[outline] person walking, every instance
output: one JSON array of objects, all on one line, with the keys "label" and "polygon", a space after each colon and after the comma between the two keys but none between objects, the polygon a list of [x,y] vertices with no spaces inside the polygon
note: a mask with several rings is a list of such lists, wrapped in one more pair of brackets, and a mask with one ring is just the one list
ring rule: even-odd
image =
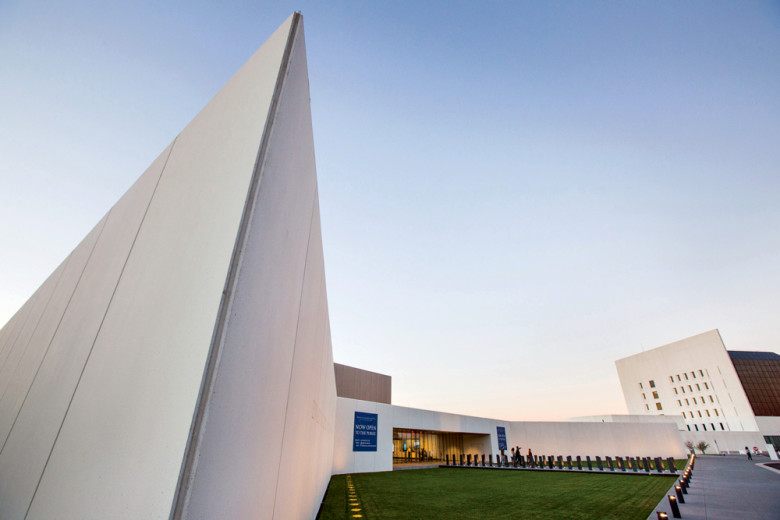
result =
[{"label": "person walking", "polygon": [[749,447],[746,446],[745,448],[748,459],[748,460],[752,460],[752,456]]}]

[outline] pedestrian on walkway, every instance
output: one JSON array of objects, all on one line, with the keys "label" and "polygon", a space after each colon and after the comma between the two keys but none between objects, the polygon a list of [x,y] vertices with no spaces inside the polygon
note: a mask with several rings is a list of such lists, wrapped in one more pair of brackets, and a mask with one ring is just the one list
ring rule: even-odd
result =
[{"label": "pedestrian on walkway", "polygon": [[749,447],[746,446],[745,448],[748,459],[748,460],[752,460],[752,456]]}]

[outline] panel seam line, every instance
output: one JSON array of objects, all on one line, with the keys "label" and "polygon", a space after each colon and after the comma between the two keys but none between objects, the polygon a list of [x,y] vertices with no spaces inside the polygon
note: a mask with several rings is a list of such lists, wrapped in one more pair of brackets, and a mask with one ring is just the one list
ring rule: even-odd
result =
[{"label": "panel seam line", "polygon": [[97,341],[108,313],[113,302],[114,297],[123,277],[125,269],[134,250],[135,244],[142,229],[149,210],[155,198],[156,192],[164,173],[178,137],[177,136],[172,143],[164,164],[161,171],[138,228],[123,266],[100,324],[87,356],[63,417],[46,461],[40,475],[26,512],[24,518],[26,520],[32,506],[56,445],[72,404]]},{"label": "panel seam line", "polygon": [[79,276],[77,281],[54,331],[44,353],[23,400],[16,414],[13,422],[0,449],[1,456],[5,447],[31,391],[37,379],[39,373],[48,355],[50,349],[58,332],[78,288],[89,264],[99,240],[106,226],[111,211],[110,209],[102,225]]},{"label": "panel seam line", "polygon": [[[279,456],[277,468],[277,476],[275,488],[272,512],[272,518],[274,518],[276,513],[275,509],[279,483],[279,474],[282,464],[282,452],[287,429],[287,422],[289,410],[290,398],[290,390],[292,386],[292,382],[295,364],[295,360],[301,321],[301,310],[303,306],[303,297],[306,284],[307,267],[309,255],[309,250],[311,242],[311,235],[314,218],[314,211],[315,201],[312,201],[306,250],[304,258],[304,266],[299,299],[299,305],[296,326],[296,332],[293,347],[293,352],[290,373],[288,380],[287,396],[285,408],[285,415],[284,428],[280,443]],[[315,198],[317,195],[316,186],[315,188]]]}]

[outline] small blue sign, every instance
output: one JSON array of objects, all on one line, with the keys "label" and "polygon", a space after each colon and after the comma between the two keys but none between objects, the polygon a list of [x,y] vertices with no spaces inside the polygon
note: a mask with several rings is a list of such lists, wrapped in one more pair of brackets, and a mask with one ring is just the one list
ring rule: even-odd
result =
[{"label": "small blue sign", "polygon": [[505,450],[507,449],[507,445],[505,427],[497,426],[498,446],[499,450],[503,449]]},{"label": "small blue sign", "polygon": [[368,451],[377,451],[378,414],[360,412],[356,411],[354,421],[353,452]]}]

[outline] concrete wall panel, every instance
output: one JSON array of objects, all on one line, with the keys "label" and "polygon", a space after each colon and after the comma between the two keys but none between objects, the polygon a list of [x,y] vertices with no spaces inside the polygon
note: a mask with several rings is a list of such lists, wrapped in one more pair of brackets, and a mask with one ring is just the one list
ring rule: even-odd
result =
[{"label": "concrete wall panel", "polygon": [[64,271],[71,257],[70,254],[32,296],[19,312],[24,314],[12,336],[9,337],[0,367],[0,392],[4,392],[10,382],[11,376],[38,325]]},{"label": "concrete wall panel", "polygon": [[652,423],[648,424],[632,423],[558,422],[513,422],[511,429],[511,445],[521,445],[524,455],[530,447],[534,454],[556,455],[607,456],[668,456],[681,457],[685,454],[678,431],[674,423]]},{"label": "concrete wall panel", "polygon": [[303,32],[300,26],[295,39],[268,146],[234,289],[229,314],[197,444],[196,458],[183,516],[187,518],[310,518],[327,483],[328,456],[316,459],[321,468],[306,464],[309,449],[332,449],[329,423],[334,415],[329,395],[336,396],[332,365],[323,364],[323,358],[332,364],[316,199],[316,183]]},{"label": "concrete wall panel", "polygon": [[228,270],[288,32],[288,20],[177,137],[146,216],[137,237],[32,504],[28,518],[168,518],[174,496]]},{"label": "concrete wall panel", "polygon": [[62,273],[64,268],[64,264],[69,260],[69,255],[52,273],[31,296],[3,327],[0,331],[0,371],[2,371],[9,354],[26,324],[31,320],[35,320],[39,319],[43,308],[37,306],[42,298],[48,298],[56,285],[58,278]]},{"label": "concrete wall panel", "polygon": [[170,145],[110,211],[106,218],[106,223],[46,355],[12,430],[0,453],[0,474],[14,474],[14,478],[0,480],[0,509],[3,518],[23,518],[29,506],[81,375],[110,302],[171,148]]},{"label": "concrete wall panel", "polygon": [[31,304],[32,296],[8,321],[0,331],[0,370],[2,367],[8,351],[15,338],[19,328],[23,322],[29,311]]},{"label": "concrete wall panel", "polygon": [[334,367],[336,379],[337,391],[337,396],[360,400],[373,401],[387,404],[391,404],[391,394],[392,378],[389,376],[369,371],[335,363]]},{"label": "concrete wall panel", "polygon": [[[7,322],[0,331],[0,370],[1,370],[10,349],[20,330],[28,316],[32,307],[33,307],[36,296],[41,289],[40,287]],[[59,276],[59,271],[54,272]]]},{"label": "concrete wall panel", "polygon": [[335,379],[332,368],[333,364],[329,330],[323,254],[320,230],[319,209],[315,195],[315,206],[312,220],[303,288],[290,384],[274,511],[274,518],[311,518],[315,517],[329,481],[332,462],[333,433],[332,420],[324,422],[320,419],[324,416],[335,417]]},{"label": "concrete wall panel", "polygon": [[[6,361],[17,340],[21,330],[26,322],[29,318],[32,309],[35,305],[35,301],[40,297],[40,292],[43,287],[40,287],[14,315],[6,324],[1,331],[3,333],[2,340],[2,344],[0,350],[0,371],[2,371]],[[62,274],[60,270],[56,275]]]},{"label": "concrete wall panel", "polygon": [[65,311],[70,303],[76,287],[82,275],[105,223],[105,217],[82,241],[69,257],[53,291],[29,339],[23,349],[19,348],[19,355],[12,367],[8,366],[9,370],[0,375],[0,379],[4,382],[3,389],[0,393],[0,438],[4,442],[7,437],[33,381],[53,338],[61,323]]}]

